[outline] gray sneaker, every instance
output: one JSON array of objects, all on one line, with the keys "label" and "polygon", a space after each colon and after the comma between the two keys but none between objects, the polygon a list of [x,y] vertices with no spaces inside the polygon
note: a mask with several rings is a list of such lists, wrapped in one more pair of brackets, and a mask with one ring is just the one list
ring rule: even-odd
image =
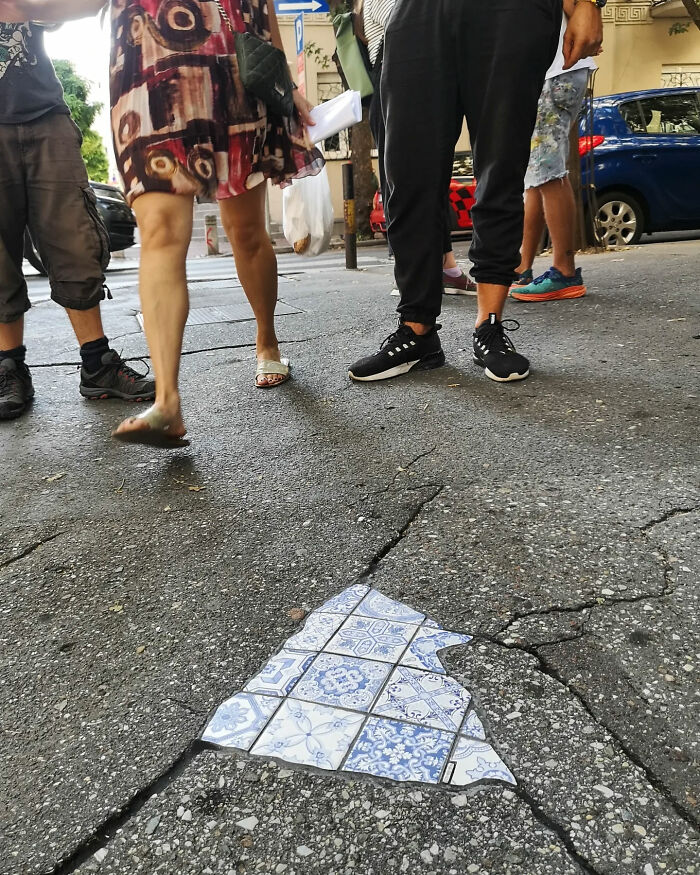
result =
[{"label": "gray sneaker", "polygon": [[25,364],[18,362],[11,358],[0,359],[0,420],[9,420],[17,418],[24,413],[34,396],[34,390],[29,370]]},{"label": "gray sneaker", "polygon": [[147,375],[138,373],[128,366],[114,350],[110,350],[102,355],[102,366],[95,372],[89,374],[83,366],[81,370],[80,393],[86,398],[94,400],[113,398],[135,401],[152,401],[155,397],[155,380],[147,379]]}]

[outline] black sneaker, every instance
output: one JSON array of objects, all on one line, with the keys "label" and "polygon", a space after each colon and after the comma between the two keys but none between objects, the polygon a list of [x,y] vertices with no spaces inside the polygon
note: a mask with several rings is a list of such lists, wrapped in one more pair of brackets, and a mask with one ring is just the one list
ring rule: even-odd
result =
[{"label": "black sneaker", "polygon": [[26,365],[11,358],[0,359],[0,420],[10,420],[18,417],[24,413],[34,396],[34,390],[29,370]]},{"label": "black sneaker", "polygon": [[93,373],[88,373],[83,365],[81,369],[80,394],[91,400],[114,398],[135,401],[152,401],[155,397],[155,382],[138,373],[128,366],[114,350],[110,350],[102,355],[102,367]]},{"label": "black sneaker", "polygon": [[[529,360],[517,352],[504,327],[504,322],[499,321],[495,314],[489,314],[489,317],[476,328],[473,335],[473,359],[476,364],[485,368],[485,374],[494,381],[505,382],[525,379],[529,374]],[[505,320],[513,326],[507,330],[517,330],[520,326],[516,320]]]},{"label": "black sneaker", "polygon": [[419,370],[432,369],[444,365],[445,359],[438,333],[439,325],[435,325],[426,335],[418,335],[409,327],[401,323],[397,330],[387,337],[377,353],[363,358],[352,365],[348,375],[355,381],[376,381],[391,378],[408,372],[413,369]]}]

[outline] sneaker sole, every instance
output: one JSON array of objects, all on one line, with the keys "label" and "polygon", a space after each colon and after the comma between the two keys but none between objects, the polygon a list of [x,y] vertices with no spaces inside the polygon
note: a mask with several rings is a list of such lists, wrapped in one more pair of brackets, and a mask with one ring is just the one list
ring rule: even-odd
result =
[{"label": "sneaker sole", "polygon": [[511,297],[520,301],[530,302],[543,301],[572,299],[581,297],[586,294],[586,286],[575,286],[561,290],[557,290],[546,293],[540,293],[526,294],[511,291]]},{"label": "sneaker sole", "polygon": [[127,400],[137,402],[148,402],[155,400],[155,392],[142,395],[133,395],[124,393],[111,389],[91,389],[80,386],[79,390],[81,395],[89,400],[101,400],[112,399]]},{"label": "sneaker sole", "polygon": [[497,382],[509,382],[522,380],[527,378],[530,374],[529,368],[525,373],[521,374],[516,371],[505,377],[500,377],[496,375],[479,359],[475,356],[473,356],[474,363],[480,367],[484,368],[485,375],[490,379]]},{"label": "sneaker sole", "polygon": [[388,379],[405,374],[412,370],[426,370],[435,369],[445,364],[445,356],[442,350],[423,359],[405,363],[394,367],[383,372],[377,374],[366,376],[355,376],[352,371],[348,372],[350,378],[355,381],[365,382],[378,381]]},{"label": "sneaker sole", "polygon": [[451,287],[443,287],[443,293],[447,295],[456,296],[472,296],[476,297],[478,293],[476,290],[462,289],[458,289]]}]

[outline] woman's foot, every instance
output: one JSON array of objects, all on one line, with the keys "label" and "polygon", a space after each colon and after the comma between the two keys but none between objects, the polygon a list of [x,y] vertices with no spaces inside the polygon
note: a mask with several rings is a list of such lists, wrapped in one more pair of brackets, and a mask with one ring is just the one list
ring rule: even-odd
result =
[{"label": "woman's foot", "polygon": [[123,442],[134,443],[167,448],[189,446],[189,441],[184,439],[186,430],[181,413],[179,400],[174,404],[166,406],[157,402],[141,415],[125,419],[112,433],[112,437]]},{"label": "woman's foot", "polygon": [[[258,345],[256,352],[258,367],[255,381],[258,388],[270,388],[286,381],[289,377],[289,364],[287,360],[282,360],[278,344],[268,346]],[[271,363],[280,363],[280,368],[278,373],[271,373]],[[260,371],[264,366],[265,372]]]}]

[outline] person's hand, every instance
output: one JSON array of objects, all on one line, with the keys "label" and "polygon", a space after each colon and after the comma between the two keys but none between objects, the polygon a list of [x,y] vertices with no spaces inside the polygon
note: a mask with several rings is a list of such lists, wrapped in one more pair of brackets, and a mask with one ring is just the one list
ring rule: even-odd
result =
[{"label": "person's hand", "polygon": [[573,13],[569,19],[563,42],[564,70],[568,69],[581,59],[599,54],[601,49],[603,38],[603,30],[601,10],[589,0],[580,0],[575,6]]},{"label": "person's hand", "polygon": [[30,19],[26,5],[22,0],[0,0],[0,22],[14,23],[26,21]]},{"label": "person's hand", "polygon": [[[310,114],[311,111],[314,107],[301,93],[297,87],[293,92],[293,98],[295,107],[297,110],[302,124],[306,127],[314,126],[315,122]],[[0,3],[4,1],[0,0]]]}]

